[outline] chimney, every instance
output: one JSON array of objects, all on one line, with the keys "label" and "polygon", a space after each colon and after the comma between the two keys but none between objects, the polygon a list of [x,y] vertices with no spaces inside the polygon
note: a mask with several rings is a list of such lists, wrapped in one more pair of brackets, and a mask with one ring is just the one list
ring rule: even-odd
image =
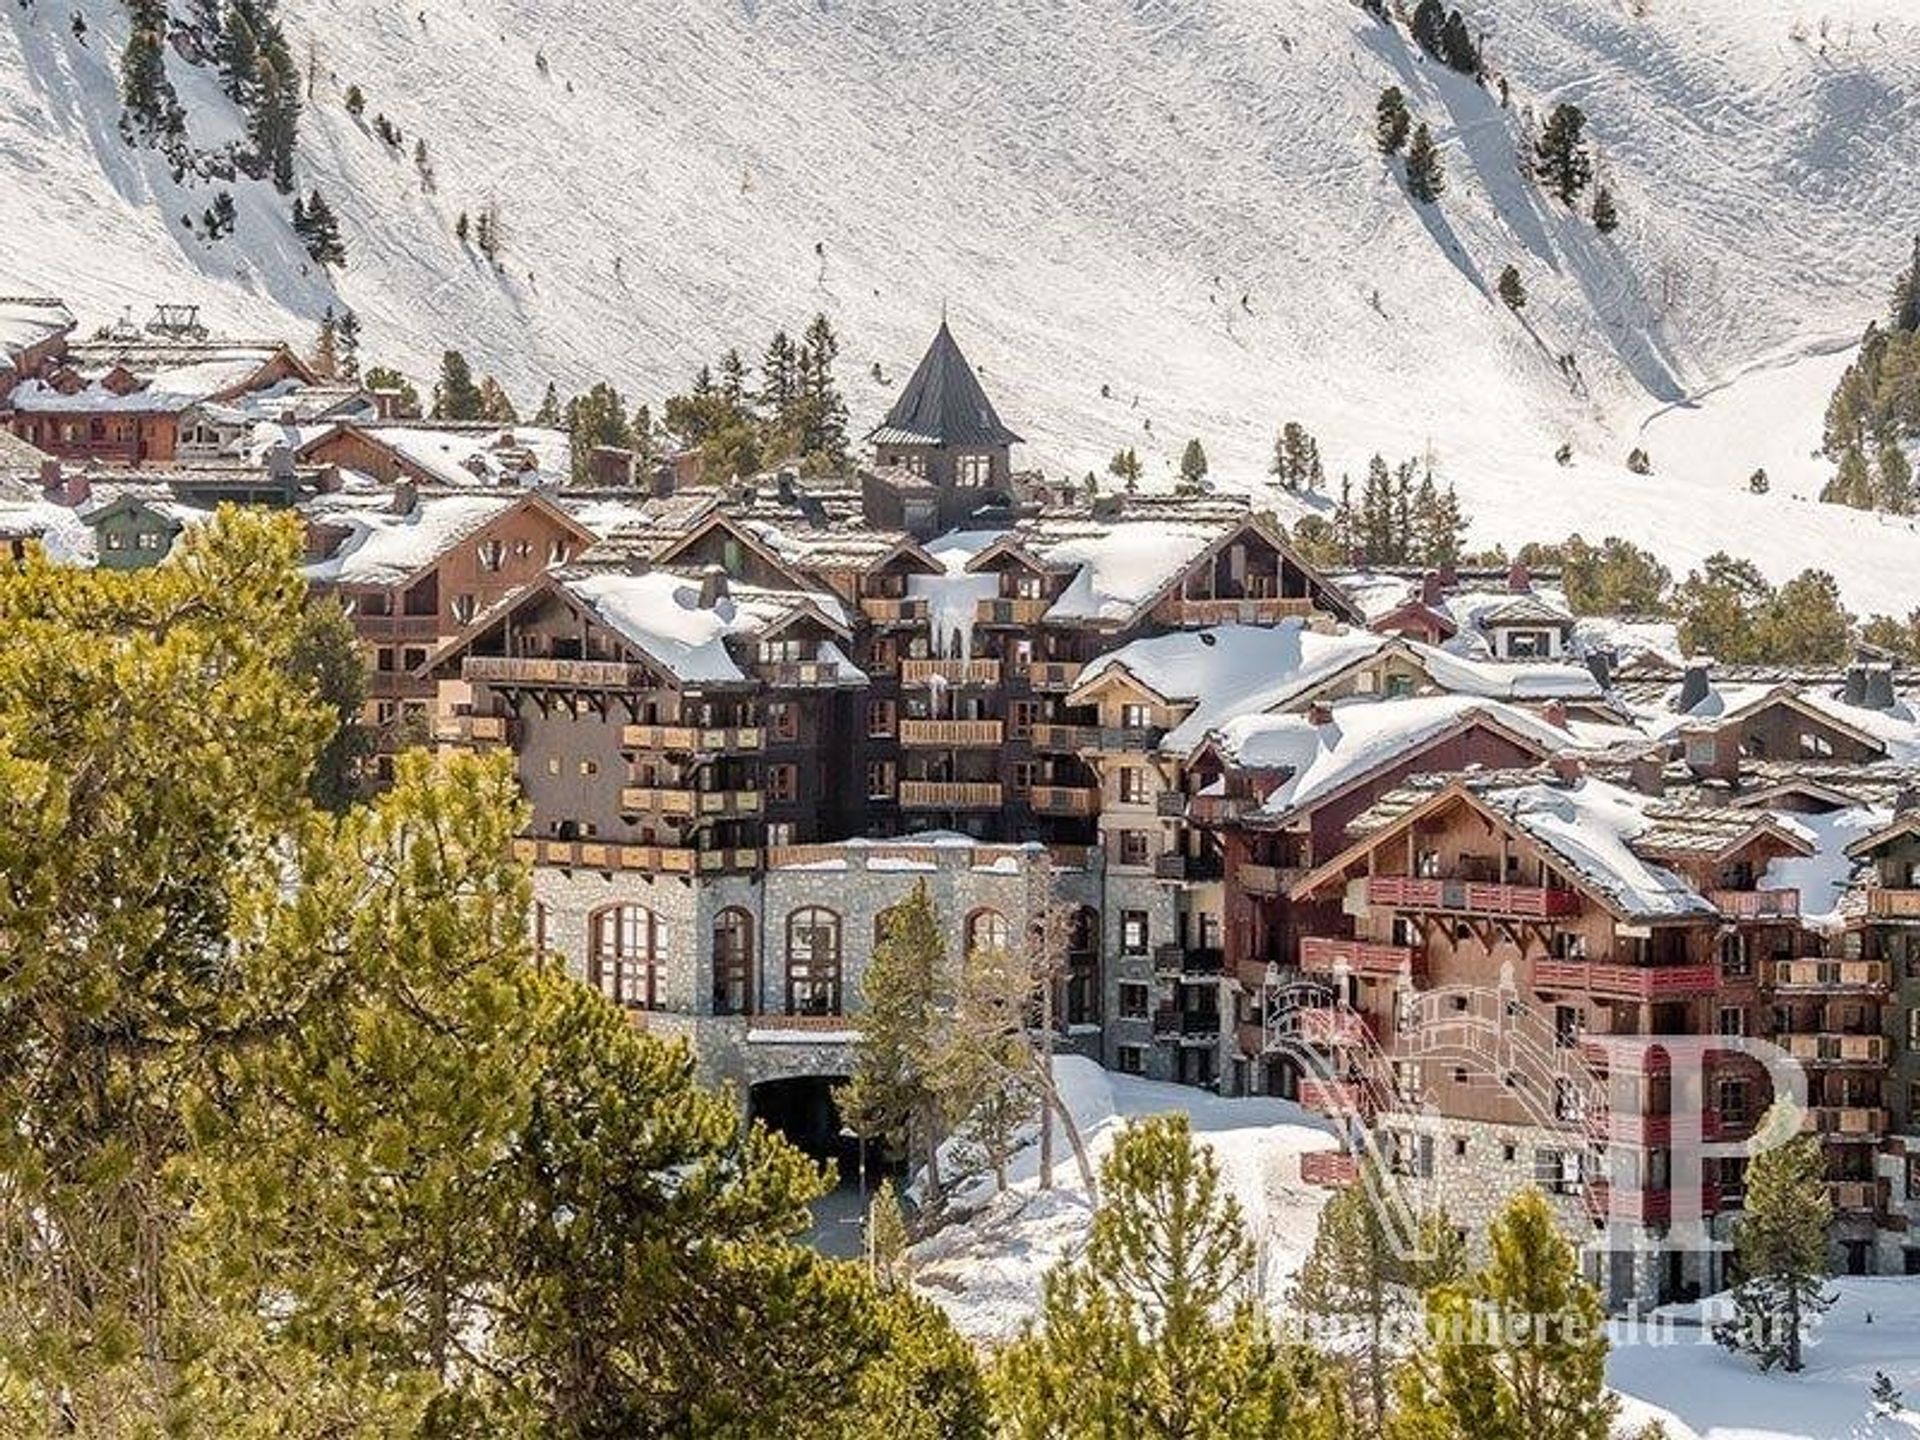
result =
[{"label": "chimney", "polygon": [[720,565],[708,565],[701,571],[700,590],[700,606],[704,609],[713,609],[720,600],[728,596],[728,583],[726,573]]},{"label": "chimney", "polygon": [[1547,702],[1543,709],[1543,718],[1548,725],[1563,731],[1568,730],[1567,708],[1563,700],[1556,698]]},{"label": "chimney", "polygon": [[651,572],[652,560],[650,554],[643,548],[637,546],[627,552],[623,558],[622,567],[625,573],[630,576],[642,576]]},{"label": "chimney", "polygon": [[292,481],[295,472],[293,449],[283,444],[273,446],[266,454],[266,469],[268,477],[277,481]]},{"label": "chimney", "polygon": [[412,480],[403,478],[395,481],[390,507],[392,513],[403,515],[411,514],[417,508],[419,500],[417,484]]},{"label": "chimney", "polygon": [[39,468],[41,488],[49,493],[61,491],[63,483],[61,463],[58,458],[49,456],[41,460]]},{"label": "chimney", "polygon": [[1646,750],[1633,757],[1629,769],[1629,782],[1634,790],[1645,795],[1658,798],[1664,795],[1664,783],[1665,761],[1664,756],[1659,750]]},{"label": "chimney", "polygon": [[1508,590],[1515,594],[1530,593],[1532,588],[1530,569],[1523,563],[1516,561],[1509,566],[1507,578]]},{"label": "chimney", "polygon": [[1589,650],[1585,658],[1587,668],[1602,690],[1610,689],[1615,658],[1615,652],[1609,648]]},{"label": "chimney", "polygon": [[1692,662],[1686,667],[1680,692],[1675,702],[1675,709],[1682,713],[1688,713],[1708,698],[1710,689],[1709,666],[1704,662]]},{"label": "chimney", "polygon": [[1894,801],[1893,810],[1896,816],[1907,814],[1920,807],[1920,789],[1912,785],[1903,785],[1899,790]]},{"label": "chimney", "polygon": [[1868,679],[1868,666],[1856,660],[1847,667],[1842,698],[1845,704],[1858,707],[1865,704]]},{"label": "chimney", "polygon": [[781,469],[776,475],[777,497],[781,504],[790,504],[794,501],[795,483],[795,477],[793,471],[786,469]]},{"label": "chimney", "polygon": [[398,418],[399,405],[401,392],[398,388],[374,388],[371,393],[374,400],[377,420],[388,421]]},{"label": "chimney", "polygon": [[1891,667],[1886,665],[1873,665],[1866,670],[1863,704],[1867,708],[1883,712],[1892,708],[1896,702]]},{"label": "chimney", "polygon": [[1584,765],[1580,756],[1568,753],[1561,753],[1551,757],[1549,764],[1554,784],[1569,787],[1580,783],[1584,775]]},{"label": "chimney", "polygon": [[1451,562],[1445,562],[1439,566],[1436,573],[1443,592],[1452,590],[1458,584],[1458,576],[1456,566]]},{"label": "chimney", "polygon": [[1317,728],[1332,725],[1334,716],[1331,705],[1323,700],[1315,700],[1309,706],[1306,714],[1307,722]]},{"label": "chimney", "polygon": [[1429,571],[1423,576],[1420,594],[1421,603],[1429,607],[1438,606],[1445,590],[1439,571]]},{"label": "chimney", "polygon": [[87,468],[83,467],[62,475],[55,498],[57,502],[71,508],[76,508],[85,503],[91,498],[91,483]]}]

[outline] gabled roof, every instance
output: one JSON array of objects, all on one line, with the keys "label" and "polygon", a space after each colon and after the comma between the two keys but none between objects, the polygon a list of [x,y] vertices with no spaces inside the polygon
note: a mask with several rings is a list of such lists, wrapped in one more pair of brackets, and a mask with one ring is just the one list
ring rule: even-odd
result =
[{"label": "gabled roof", "polygon": [[435,565],[453,548],[507,515],[522,510],[537,510],[583,545],[594,543],[594,533],[542,494],[531,491],[489,492],[422,493],[411,510],[402,514],[387,508],[318,512],[315,517],[327,525],[347,527],[348,534],[329,556],[304,567],[308,579],[319,583],[393,587],[409,585]]},{"label": "gabled roof", "polygon": [[911,444],[990,448],[1020,443],[1022,438],[1004,426],[943,318],[933,341],[879,427],[870,432],[868,440],[883,444]]}]

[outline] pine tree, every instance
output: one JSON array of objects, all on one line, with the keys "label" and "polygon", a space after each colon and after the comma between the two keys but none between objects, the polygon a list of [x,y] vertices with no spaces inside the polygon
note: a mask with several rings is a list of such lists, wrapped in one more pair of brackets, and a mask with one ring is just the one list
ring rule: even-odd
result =
[{"label": "pine tree", "polygon": [[1332,1328],[1320,1346],[1349,1358],[1354,1411],[1365,1420],[1364,1434],[1380,1435],[1387,1417],[1392,1375],[1397,1363],[1394,1332],[1401,1317],[1410,1311],[1418,1296],[1410,1287],[1409,1263],[1397,1252],[1372,1199],[1384,1191],[1384,1178],[1370,1160],[1360,1181],[1338,1190],[1321,1211],[1311,1247],[1297,1274],[1290,1302],[1296,1311]]},{"label": "pine tree", "polygon": [[210,207],[203,217],[203,227],[209,239],[218,239],[233,234],[237,221],[237,210],[230,191],[222,190],[216,194]]},{"label": "pine tree", "polygon": [[1778,1365],[1790,1372],[1801,1370],[1805,1327],[1834,1302],[1827,1288],[1827,1230],[1833,1213],[1819,1137],[1797,1134],[1785,1143],[1757,1154],[1747,1164],[1745,1209],[1735,1228],[1735,1259],[1740,1281],[1733,1293],[1734,1315],[1713,1329],[1721,1345],[1753,1355],[1763,1371]]},{"label": "pine tree", "polygon": [[400,417],[416,417],[420,414],[421,404],[417,388],[401,373],[391,367],[373,366],[366,370],[363,383],[369,390],[393,392],[393,412]]},{"label": "pine tree", "polygon": [[1382,154],[1391,156],[1399,153],[1405,148],[1412,123],[1403,92],[1397,87],[1390,86],[1381,92],[1376,108],[1376,146]]},{"label": "pine tree", "polygon": [[248,7],[238,3],[230,3],[227,7],[216,53],[224,89],[229,98],[244,107],[251,107],[254,101],[259,61],[259,49]]},{"label": "pine tree", "polygon": [[1876,1413],[1883,1416],[1892,1416],[1904,1409],[1904,1401],[1902,1393],[1889,1376],[1884,1372],[1876,1370],[1869,1391],[1870,1404]]},{"label": "pine tree", "polygon": [[359,357],[360,325],[356,314],[350,307],[341,312],[336,329],[341,377],[348,380],[358,380],[360,373]]},{"label": "pine tree", "polygon": [[539,407],[532,422],[536,425],[551,428],[558,428],[565,422],[557,393],[556,385],[550,381],[546,387]]},{"label": "pine tree", "polygon": [[1415,127],[1407,153],[1406,176],[1409,193],[1420,203],[1435,203],[1446,190],[1444,166],[1427,125],[1423,122]]},{"label": "pine tree", "polygon": [[1119,1137],[1101,1170],[1101,1202],[1083,1256],[1056,1267],[1044,1280],[1041,1314],[1000,1357],[994,1379],[1003,1434],[1016,1440],[1124,1436],[1136,1440],[1223,1440],[1238,1435],[1282,1440],[1330,1440],[1347,1432],[1343,1405],[1317,1363],[1277,1341],[1249,1289],[1255,1262],[1237,1203],[1225,1190],[1212,1154],[1193,1145],[1186,1116],[1174,1113],[1134,1122]]},{"label": "pine tree", "polygon": [[181,132],[185,118],[165,68],[163,52],[168,18],[164,0],[135,0],[129,5],[131,29],[121,59],[121,96],[133,133],[142,139]]},{"label": "pine tree", "polygon": [[721,358],[718,381],[719,391],[723,399],[736,408],[742,407],[745,399],[745,365],[737,349],[729,349]]},{"label": "pine tree", "polygon": [[628,448],[631,442],[631,433],[623,400],[618,391],[604,382],[598,382],[585,393],[569,401],[564,412],[569,437],[573,484],[587,484],[591,479],[591,458],[593,450],[599,447]]},{"label": "pine tree", "polygon": [[458,214],[454,227],[454,233],[457,241],[464,246],[469,239],[470,229],[469,216],[463,211]]},{"label": "pine tree", "polygon": [[762,359],[760,369],[762,384],[757,399],[775,425],[784,428],[792,426],[795,416],[796,403],[800,395],[799,358],[796,346],[783,329],[772,337]]},{"label": "pine tree", "polygon": [[338,325],[333,308],[330,304],[324,310],[310,359],[309,366],[320,379],[329,380],[337,378],[339,372]]},{"label": "pine tree", "polygon": [[1610,188],[1603,184],[1597,186],[1591,212],[1592,222],[1601,234],[1611,234],[1620,224],[1615,202]]},{"label": "pine tree", "polygon": [[1131,447],[1126,447],[1114,453],[1109,462],[1108,472],[1121,481],[1126,492],[1130,494],[1137,491],[1139,481],[1143,473],[1143,467],[1136,451]]},{"label": "pine tree", "polygon": [[884,913],[871,959],[861,980],[862,1005],[853,1020],[859,1039],[850,1080],[835,1092],[836,1103],[847,1124],[864,1137],[886,1141],[926,1168],[928,1204],[937,1204],[944,1188],[938,1152],[947,1130],[939,1070],[944,1034],[951,1013],[954,987],[937,912],[924,880],[906,899]]},{"label": "pine tree", "polygon": [[350,84],[345,93],[345,108],[352,117],[358,119],[363,115],[365,104],[363,92],[357,84]]},{"label": "pine tree", "polygon": [[1625,468],[1632,474],[1644,476],[1653,472],[1650,456],[1644,448],[1635,447],[1630,450],[1625,462]]},{"label": "pine tree", "polygon": [[1895,284],[1891,306],[1890,323],[1893,331],[1909,334],[1920,332],[1920,236],[1916,236],[1912,259]]},{"label": "pine tree", "polygon": [[1190,489],[1200,489],[1208,475],[1209,463],[1202,442],[1196,437],[1188,441],[1183,449],[1179,465],[1179,474],[1183,485]]},{"label": "pine tree", "polygon": [[1608,1440],[1619,1402],[1605,1388],[1605,1366],[1608,1344],[1599,1296],[1581,1276],[1574,1248],[1557,1230],[1550,1205],[1538,1190],[1527,1190],[1508,1203],[1490,1227],[1488,1264],[1464,1281],[1440,1284],[1427,1293],[1425,1334],[1400,1379],[1397,1406],[1386,1432],[1394,1440]]},{"label": "pine tree", "polygon": [[833,368],[840,354],[840,344],[825,314],[817,313],[803,334],[797,361],[799,387],[803,408],[801,441],[802,455],[811,458],[816,467],[829,470],[843,466],[847,457],[846,406],[838,387]]},{"label": "pine tree", "polygon": [[1762,495],[1768,493],[1770,488],[1770,479],[1764,467],[1760,467],[1755,470],[1749,478],[1748,487],[1751,494]]},{"label": "pine tree", "polygon": [[1811,666],[1832,665],[1843,662],[1850,648],[1853,618],[1841,603],[1838,587],[1830,572],[1808,569],[1783,584],[1756,618],[1754,640],[1761,661],[1774,664]]},{"label": "pine tree", "polygon": [[1823,487],[1820,498],[1823,502],[1838,504],[1860,509],[1872,509],[1874,501],[1874,488],[1871,472],[1865,457],[1859,448],[1851,446],[1844,452],[1834,477]]},{"label": "pine tree", "polygon": [[506,425],[517,424],[518,416],[510,397],[498,380],[488,374],[480,381],[477,393],[478,408],[477,417],[483,420]]},{"label": "pine tree", "polygon": [[1497,287],[1499,296],[1509,309],[1517,313],[1527,305],[1528,297],[1524,282],[1516,267],[1510,264],[1503,268]]},{"label": "pine tree", "polygon": [[1890,437],[1882,446],[1877,460],[1878,482],[1874,490],[1875,508],[1894,514],[1911,513],[1914,504],[1912,467],[1902,446]]},{"label": "pine tree", "polygon": [[1578,106],[1563,102],[1555,107],[1536,147],[1535,172],[1542,184],[1567,207],[1573,207],[1593,177],[1592,161],[1583,137],[1587,118]]},{"label": "pine tree", "polygon": [[876,1281],[887,1288],[904,1284],[907,1278],[907,1253],[909,1237],[904,1213],[890,1177],[883,1177],[873,1195],[866,1218],[868,1254]]},{"label": "pine tree", "polygon": [[294,230],[301,237],[311,258],[323,266],[345,265],[346,253],[337,222],[325,199],[316,188],[309,196],[303,212],[296,197],[294,213]]},{"label": "pine tree", "polygon": [[468,421],[480,418],[481,410],[480,392],[475,384],[468,362],[458,350],[450,349],[443,352],[439,378],[433,391],[433,404],[430,419]]},{"label": "pine tree", "polygon": [[1675,591],[1673,609],[1680,620],[1679,639],[1684,653],[1711,656],[1725,663],[1753,663],[1761,659],[1758,631],[1759,619],[1773,603],[1774,589],[1749,561],[1736,560],[1722,551],[1709,556]]},{"label": "pine tree", "polygon": [[1450,67],[1463,74],[1478,77],[1481,66],[1480,51],[1472,38],[1463,16],[1457,9],[1449,13],[1441,31],[1439,56]]},{"label": "pine tree", "polygon": [[1269,471],[1285,489],[1296,492],[1317,490],[1324,482],[1324,472],[1316,440],[1299,421],[1289,421],[1284,423],[1275,440]]},{"label": "pine tree", "polygon": [[1446,19],[1445,7],[1437,0],[1420,0],[1414,10],[1410,25],[1412,36],[1416,44],[1429,55],[1439,59],[1445,53],[1444,31]]}]

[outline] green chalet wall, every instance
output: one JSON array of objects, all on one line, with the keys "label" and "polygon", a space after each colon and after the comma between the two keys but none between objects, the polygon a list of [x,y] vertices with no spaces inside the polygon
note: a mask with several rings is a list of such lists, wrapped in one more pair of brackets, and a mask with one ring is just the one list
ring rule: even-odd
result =
[{"label": "green chalet wall", "polygon": [[174,506],[160,507],[136,498],[122,496],[85,518],[95,533],[97,564],[101,569],[132,570],[156,564],[167,555],[185,525]]}]

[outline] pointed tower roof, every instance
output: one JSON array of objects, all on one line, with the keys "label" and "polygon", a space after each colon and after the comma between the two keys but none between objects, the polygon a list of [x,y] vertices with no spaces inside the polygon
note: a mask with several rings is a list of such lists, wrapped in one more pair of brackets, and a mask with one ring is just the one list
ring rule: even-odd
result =
[{"label": "pointed tower roof", "polygon": [[971,447],[997,447],[1020,443],[1022,438],[1003,425],[943,318],[936,336],[884,420],[867,438],[877,443]]}]

